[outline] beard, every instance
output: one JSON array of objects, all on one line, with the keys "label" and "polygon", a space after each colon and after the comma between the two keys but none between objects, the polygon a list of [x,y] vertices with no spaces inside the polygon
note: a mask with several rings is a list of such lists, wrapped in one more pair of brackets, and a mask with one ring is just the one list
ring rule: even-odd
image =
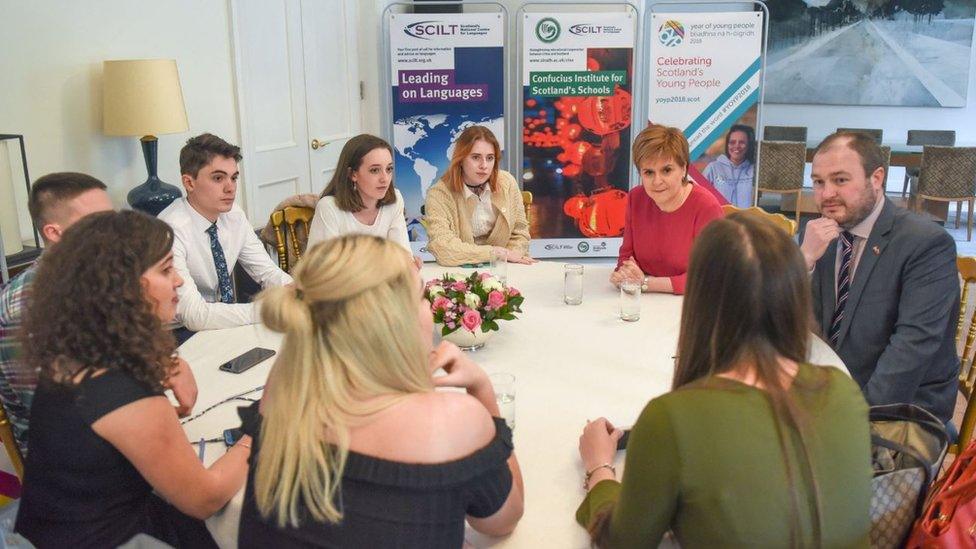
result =
[{"label": "beard", "polygon": [[823,209],[828,206],[843,205],[846,211],[846,215],[842,216],[828,216],[835,220],[842,229],[849,230],[860,223],[869,216],[877,203],[878,197],[878,193],[869,182],[858,196],[856,202],[849,203],[837,198],[827,202],[821,203],[819,208],[822,215]]}]

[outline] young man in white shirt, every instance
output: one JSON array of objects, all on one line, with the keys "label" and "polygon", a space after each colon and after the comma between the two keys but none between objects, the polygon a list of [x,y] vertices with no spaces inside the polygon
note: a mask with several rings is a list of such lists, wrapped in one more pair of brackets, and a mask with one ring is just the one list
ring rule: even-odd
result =
[{"label": "young man in white shirt", "polygon": [[257,304],[236,302],[230,276],[238,260],[251,277],[263,287],[292,284],[292,278],[274,263],[257,237],[243,210],[234,204],[239,174],[238,162],[242,159],[239,148],[207,132],[189,140],[180,153],[180,167],[186,196],[174,202],[157,216],[174,229],[174,265],[185,282],[179,289],[178,320],[190,331],[233,327],[260,322]]}]

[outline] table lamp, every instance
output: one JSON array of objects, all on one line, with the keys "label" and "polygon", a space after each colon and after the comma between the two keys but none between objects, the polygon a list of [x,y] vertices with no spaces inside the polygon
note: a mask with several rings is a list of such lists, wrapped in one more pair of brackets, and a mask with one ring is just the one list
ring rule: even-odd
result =
[{"label": "table lamp", "polygon": [[183,195],[179,188],[161,181],[157,174],[157,155],[158,141],[156,135],[188,131],[188,125],[176,61],[171,59],[152,59],[148,60],[113,60],[104,62],[103,83],[103,131],[106,135],[129,136],[142,136],[140,140],[148,173],[148,179],[128,192],[127,201],[131,207],[156,215],[172,202]]}]

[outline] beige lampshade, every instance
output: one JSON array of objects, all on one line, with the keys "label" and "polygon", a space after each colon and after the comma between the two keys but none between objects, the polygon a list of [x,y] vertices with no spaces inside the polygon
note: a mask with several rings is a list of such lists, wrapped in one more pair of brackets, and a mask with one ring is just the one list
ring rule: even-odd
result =
[{"label": "beige lampshade", "polygon": [[188,131],[188,125],[176,61],[171,59],[154,59],[150,60],[122,60],[104,61],[103,82],[103,132],[108,135],[131,136],[155,135]]}]

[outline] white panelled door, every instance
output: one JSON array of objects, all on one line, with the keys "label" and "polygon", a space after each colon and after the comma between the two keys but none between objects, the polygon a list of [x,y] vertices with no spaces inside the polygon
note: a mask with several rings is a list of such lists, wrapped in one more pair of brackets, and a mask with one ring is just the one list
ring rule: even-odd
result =
[{"label": "white panelled door", "polygon": [[231,0],[231,6],[243,155],[241,187],[248,217],[255,226],[264,225],[275,206],[289,196],[300,193],[320,193],[334,169],[339,152],[346,141],[361,130],[361,115],[356,37],[352,31],[356,28],[356,0]]},{"label": "white panelled door", "polygon": [[340,151],[348,140],[361,132],[361,102],[356,37],[351,35],[350,30],[358,28],[357,5],[349,0],[302,0],[302,11],[308,132],[311,151],[309,158],[312,188],[317,194],[323,190],[334,172]]}]

